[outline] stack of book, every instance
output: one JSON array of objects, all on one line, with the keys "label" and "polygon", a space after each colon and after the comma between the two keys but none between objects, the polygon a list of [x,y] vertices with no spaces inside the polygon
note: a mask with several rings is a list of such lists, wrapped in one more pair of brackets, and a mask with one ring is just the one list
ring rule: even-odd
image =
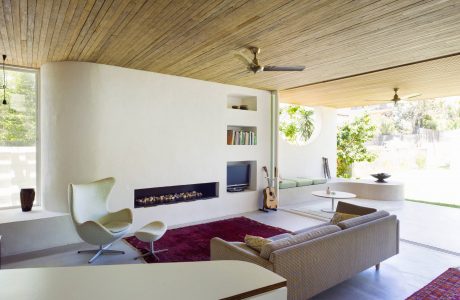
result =
[{"label": "stack of book", "polygon": [[227,130],[227,144],[230,145],[256,145],[257,141],[255,132],[249,131],[248,131]]}]

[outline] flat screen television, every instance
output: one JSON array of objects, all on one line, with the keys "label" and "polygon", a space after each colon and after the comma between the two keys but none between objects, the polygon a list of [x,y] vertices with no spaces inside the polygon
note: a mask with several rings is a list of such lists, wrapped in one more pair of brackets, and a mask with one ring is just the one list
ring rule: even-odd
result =
[{"label": "flat screen television", "polygon": [[232,192],[237,192],[242,191],[248,187],[250,183],[250,164],[236,164],[234,165],[227,165],[227,191]]}]

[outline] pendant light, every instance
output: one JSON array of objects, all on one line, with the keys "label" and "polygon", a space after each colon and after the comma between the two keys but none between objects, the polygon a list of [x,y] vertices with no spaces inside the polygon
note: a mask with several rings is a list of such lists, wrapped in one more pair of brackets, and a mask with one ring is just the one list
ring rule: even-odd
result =
[{"label": "pendant light", "polygon": [[1,89],[3,89],[3,99],[2,103],[3,105],[7,105],[6,96],[6,80],[5,65],[5,61],[7,57],[7,55],[5,54],[2,55],[3,59],[3,66],[2,64],[3,72],[3,86],[2,84]]}]

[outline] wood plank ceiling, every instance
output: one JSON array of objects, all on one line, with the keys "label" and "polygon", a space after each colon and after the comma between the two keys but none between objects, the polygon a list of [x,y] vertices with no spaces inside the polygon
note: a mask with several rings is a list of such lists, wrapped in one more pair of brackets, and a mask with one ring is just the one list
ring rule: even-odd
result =
[{"label": "wood plank ceiling", "polygon": [[372,105],[380,103],[385,103],[385,101],[378,102],[374,100],[391,100],[394,94],[393,88],[400,88],[398,93],[401,97],[412,94],[420,93],[421,95],[410,100],[431,99],[441,97],[460,96],[460,55],[448,57],[371,73],[357,76],[280,91],[281,102],[299,104],[310,106],[326,106],[340,108],[358,106]]},{"label": "wood plank ceiling", "polygon": [[[54,61],[86,61],[151,71],[256,88],[281,90],[332,79],[460,52],[460,0],[357,0],[299,1],[275,0],[241,0],[225,1],[189,0],[0,0],[0,52],[8,55],[7,64],[38,68],[44,63]],[[308,68],[303,72],[268,72],[253,74],[246,71],[244,66],[231,52],[243,49],[250,45],[256,45],[262,48],[260,59],[263,64],[283,64],[304,65]]]}]

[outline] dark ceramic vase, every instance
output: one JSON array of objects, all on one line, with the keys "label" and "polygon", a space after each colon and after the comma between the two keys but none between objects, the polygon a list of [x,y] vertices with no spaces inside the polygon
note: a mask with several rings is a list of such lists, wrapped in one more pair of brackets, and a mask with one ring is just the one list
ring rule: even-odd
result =
[{"label": "dark ceramic vase", "polygon": [[26,189],[21,189],[20,193],[21,207],[23,212],[31,211],[33,204],[35,196],[35,192],[33,188],[24,188]]}]

